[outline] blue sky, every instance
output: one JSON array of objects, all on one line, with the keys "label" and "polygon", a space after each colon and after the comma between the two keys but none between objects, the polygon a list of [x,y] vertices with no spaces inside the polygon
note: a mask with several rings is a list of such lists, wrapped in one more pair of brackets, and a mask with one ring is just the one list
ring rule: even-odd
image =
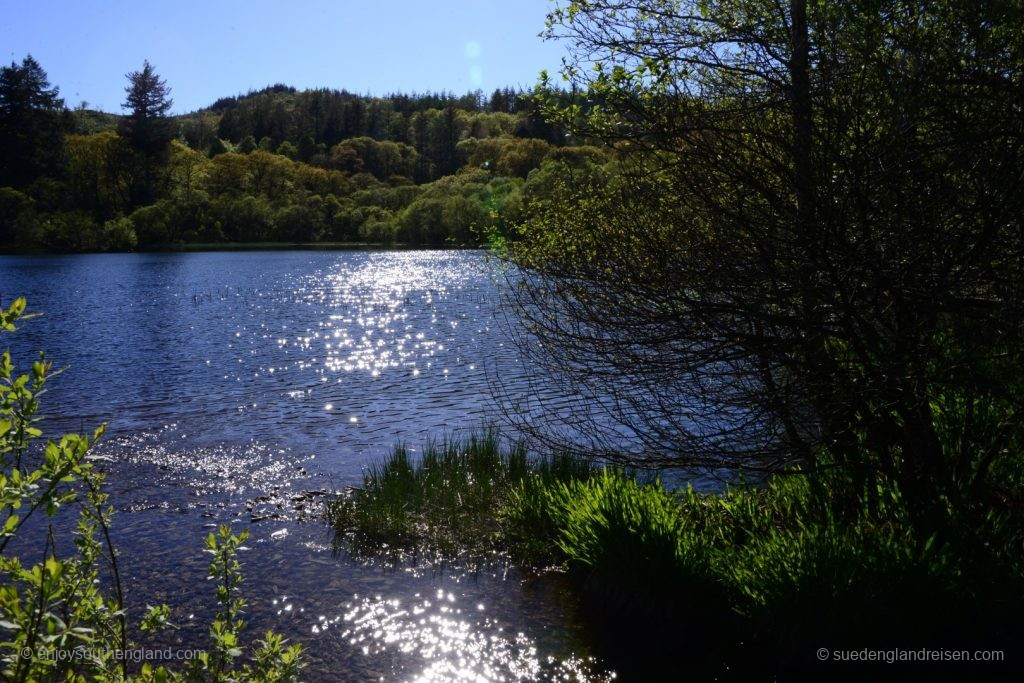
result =
[{"label": "blue sky", "polygon": [[226,0],[147,2],[143,0],[3,0],[0,16],[0,47],[5,64],[32,53],[72,108],[85,100],[91,107],[120,114],[127,72],[138,70],[147,58],[172,89],[175,114],[209,105],[218,98],[280,82],[300,88],[327,87],[372,94],[449,90],[459,94],[479,88],[489,94],[495,87],[532,87],[541,68],[556,71],[567,46],[537,38],[552,2],[544,0]]}]

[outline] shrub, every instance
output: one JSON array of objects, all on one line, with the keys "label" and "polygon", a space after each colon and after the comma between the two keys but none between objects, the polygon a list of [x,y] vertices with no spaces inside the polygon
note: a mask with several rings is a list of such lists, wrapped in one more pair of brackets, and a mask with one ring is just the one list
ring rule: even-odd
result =
[{"label": "shrub", "polygon": [[106,221],[103,227],[103,248],[107,251],[130,251],[135,249],[138,243],[138,239],[132,221],[123,217]]}]

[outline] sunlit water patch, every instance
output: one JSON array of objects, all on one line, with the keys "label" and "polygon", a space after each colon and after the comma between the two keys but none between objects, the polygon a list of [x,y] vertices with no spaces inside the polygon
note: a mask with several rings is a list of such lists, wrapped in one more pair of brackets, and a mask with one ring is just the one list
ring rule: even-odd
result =
[{"label": "sunlit water patch", "polygon": [[328,488],[324,474],[313,475],[306,469],[316,457],[312,455],[300,457],[283,447],[273,447],[257,441],[214,445],[193,445],[176,424],[157,430],[113,437],[100,442],[89,457],[101,468],[115,474],[110,483],[123,511],[158,509],[180,512],[197,510],[205,517],[217,516],[227,523],[255,523],[268,520],[319,519],[323,504],[334,491]]},{"label": "sunlit water patch", "polygon": [[159,254],[25,257],[0,257],[2,291],[23,294],[43,317],[27,322],[10,341],[17,356],[28,361],[41,348],[66,372],[53,386],[48,407],[53,430],[79,430],[109,421],[112,434],[132,434],[174,423],[195,443],[278,442],[331,458],[330,472],[355,480],[369,455],[385,452],[398,439],[414,444],[449,430],[476,427],[497,417],[487,377],[501,375],[506,385],[526,389],[524,368],[499,321],[499,278],[480,252],[408,252]]},{"label": "sunlit water patch", "polygon": [[394,598],[355,596],[353,603],[348,603],[342,621],[321,616],[315,630],[343,628],[342,637],[368,657],[395,656],[402,679],[418,681],[611,681],[616,677],[613,673],[601,672],[594,660],[575,657],[560,658],[540,655],[534,641],[525,634],[507,629],[498,618],[488,615],[486,604],[464,605],[450,592],[439,590],[429,599],[417,593],[407,602]]},{"label": "sunlit water patch", "polygon": [[344,561],[331,553],[331,530],[318,521],[317,510],[329,494],[359,483],[364,465],[402,441],[414,452],[427,440],[498,419],[488,380],[499,375],[511,401],[533,397],[545,387],[531,382],[501,322],[500,280],[481,252],[321,252],[105,255],[0,257],[0,290],[6,303],[13,294],[27,296],[31,310],[44,313],[4,339],[24,368],[41,348],[64,372],[52,382],[43,403],[46,432],[85,431],[109,422],[108,436],[93,455],[106,473],[117,515],[113,527],[133,619],[146,603],[169,602],[182,629],[163,637],[193,648],[205,644],[212,601],[201,539],[220,523],[250,530],[249,550],[242,554],[251,637],[270,627],[308,646],[308,680],[526,680],[549,677],[602,678],[600,667],[591,665],[573,601],[557,577],[526,579],[506,570],[490,575],[396,570]]}]

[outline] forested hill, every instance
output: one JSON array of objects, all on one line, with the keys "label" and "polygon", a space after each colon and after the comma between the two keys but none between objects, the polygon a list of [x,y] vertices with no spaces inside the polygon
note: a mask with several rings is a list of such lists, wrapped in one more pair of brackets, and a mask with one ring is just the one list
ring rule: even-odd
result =
[{"label": "forested hill", "polygon": [[276,85],[239,97],[222,98],[206,109],[182,118],[182,134],[192,148],[202,149],[214,144],[215,137],[242,147],[276,148],[288,142],[287,150],[301,161],[315,163],[335,145],[349,138],[365,137],[411,145],[420,156],[417,181],[423,182],[458,170],[457,143],[464,139],[509,136],[541,139],[556,145],[564,143],[564,132],[542,121],[524,94],[510,89],[496,90],[488,99],[480,91],[459,96],[447,93],[374,97],[361,96],[342,91],[322,89],[299,92],[288,86]]},{"label": "forested hill", "polygon": [[0,165],[0,249],[93,251],[175,247],[183,244],[353,242],[420,245],[473,244],[519,220],[530,197],[544,195],[558,169],[570,165],[598,173],[607,160],[603,150],[575,145],[561,129],[544,121],[527,95],[510,89],[456,96],[447,92],[373,97],[326,89],[302,91],[283,85],[218,100],[205,109],[179,116],[169,116],[170,89],[149,64],[129,76],[125,116],[80,109],[68,111],[40,65],[30,58],[3,68],[0,77],[0,140],[6,153]]}]

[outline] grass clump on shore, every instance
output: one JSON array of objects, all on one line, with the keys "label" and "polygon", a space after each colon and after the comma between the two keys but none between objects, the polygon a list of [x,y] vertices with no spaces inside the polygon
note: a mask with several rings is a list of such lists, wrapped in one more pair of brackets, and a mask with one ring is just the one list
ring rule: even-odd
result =
[{"label": "grass clump on shore", "polygon": [[[520,488],[513,493],[501,514],[504,536],[515,556],[540,557],[550,562],[585,568],[591,580],[603,584],[608,597],[620,599],[624,604],[634,602],[633,587],[645,586],[660,591],[660,598],[684,585],[687,589],[690,604],[707,602],[720,594],[713,570],[713,544],[684,512],[676,495],[664,488],[659,481],[643,482],[619,470],[608,468],[583,479],[542,482],[536,486]],[[547,555],[539,555],[531,548],[546,549]],[[626,590],[616,590],[612,586],[631,587]]]},{"label": "grass clump on shore", "polygon": [[543,459],[529,459],[522,445],[513,444],[503,449],[497,432],[490,431],[426,446],[420,458],[413,458],[406,447],[397,445],[388,458],[367,468],[362,487],[352,489],[329,504],[327,515],[337,532],[337,544],[346,544],[356,552],[415,553],[422,551],[448,557],[481,556],[504,546],[499,512],[506,508],[512,495],[526,495],[559,481],[586,480],[594,469],[583,461],[559,456]]},{"label": "grass clump on shore", "polygon": [[[731,660],[733,673],[756,650],[754,672],[769,668],[798,675],[819,665],[807,655],[827,643],[867,643],[879,647],[923,648],[951,642],[962,648],[1009,647],[1024,630],[1021,613],[1024,578],[1020,567],[1022,532],[1020,512],[991,513],[985,526],[951,527],[949,534],[920,537],[913,528],[907,506],[895,483],[878,476],[863,480],[842,469],[774,476],[765,486],[732,486],[720,492],[668,491],[657,482],[642,483],[615,469],[575,482],[556,483],[529,494],[516,493],[503,513],[508,538],[530,537],[535,544],[552,548],[583,580],[584,591],[611,623],[629,621],[629,628],[613,637],[653,653],[686,639],[694,653],[715,651],[711,659]],[[745,655],[722,649],[724,642],[745,643]]]}]

